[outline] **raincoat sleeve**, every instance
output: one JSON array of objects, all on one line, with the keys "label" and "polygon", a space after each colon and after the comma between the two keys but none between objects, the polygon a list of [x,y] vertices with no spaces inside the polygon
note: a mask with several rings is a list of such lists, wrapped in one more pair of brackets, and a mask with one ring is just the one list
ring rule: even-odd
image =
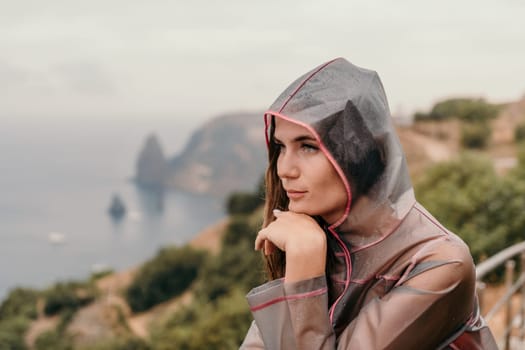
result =
[{"label": "raincoat sleeve", "polygon": [[[291,283],[285,283],[283,279],[275,280],[253,289],[247,296],[248,302],[254,317],[254,324],[250,329],[241,349],[335,349],[335,338],[328,314],[328,300],[326,280],[325,276],[318,277]],[[256,336],[260,337],[259,344],[253,340]]]}]

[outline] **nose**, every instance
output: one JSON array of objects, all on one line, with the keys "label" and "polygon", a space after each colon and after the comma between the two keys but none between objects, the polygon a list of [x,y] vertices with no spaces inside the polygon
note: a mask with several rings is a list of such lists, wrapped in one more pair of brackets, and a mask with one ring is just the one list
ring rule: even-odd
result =
[{"label": "nose", "polygon": [[296,156],[291,152],[286,152],[282,150],[278,157],[277,164],[277,174],[279,178],[284,179],[289,179],[296,178],[300,175],[300,171],[299,166],[297,162]]}]

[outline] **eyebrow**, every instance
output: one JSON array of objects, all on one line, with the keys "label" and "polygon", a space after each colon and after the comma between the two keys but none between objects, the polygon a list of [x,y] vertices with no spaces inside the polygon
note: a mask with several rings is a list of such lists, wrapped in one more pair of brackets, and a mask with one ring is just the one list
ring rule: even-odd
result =
[{"label": "eyebrow", "polygon": [[[292,140],[292,142],[312,141],[318,142],[317,141],[317,139],[309,135],[300,135]],[[282,141],[278,139],[278,138],[274,136],[274,140],[277,142],[282,143]]]}]

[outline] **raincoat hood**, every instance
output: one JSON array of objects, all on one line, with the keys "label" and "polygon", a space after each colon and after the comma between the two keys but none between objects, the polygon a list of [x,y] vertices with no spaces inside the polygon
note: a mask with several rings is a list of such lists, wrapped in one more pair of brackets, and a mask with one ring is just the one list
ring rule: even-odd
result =
[{"label": "raincoat hood", "polygon": [[396,227],[414,204],[415,200],[405,157],[400,143],[391,121],[391,116],[383,86],[377,73],[354,65],[343,58],[338,58],[321,65],[300,77],[283,92],[265,113],[266,135],[271,134],[270,117],[274,116],[294,122],[307,128],[319,141],[321,148],[342,178],[346,188],[348,201],[345,214],[330,227],[342,233],[347,233],[346,238],[355,246],[366,246],[384,238]]}]

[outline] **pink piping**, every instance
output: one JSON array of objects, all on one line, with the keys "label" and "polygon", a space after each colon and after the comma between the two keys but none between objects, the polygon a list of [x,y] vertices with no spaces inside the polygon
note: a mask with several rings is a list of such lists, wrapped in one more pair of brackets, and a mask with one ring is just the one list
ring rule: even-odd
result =
[{"label": "pink piping", "polygon": [[262,309],[271,305],[287,300],[295,300],[309,297],[321,295],[327,292],[327,287],[309,292],[280,297],[273,299],[269,301],[250,308],[250,310],[254,312]]},{"label": "pink piping", "polygon": [[339,236],[334,230],[333,224],[328,229],[336,239],[342,247],[345,254],[345,262],[347,267],[345,285],[344,289],[340,296],[336,300],[333,304],[331,308],[329,314],[330,320],[333,324],[333,317],[336,305],[337,305],[348,289],[350,282],[350,278],[352,270],[351,258],[348,249]]},{"label": "pink piping", "polygon": [[449,234],[449,231],[442,225],[433,218],[429,216],[417,206],[414,206],[414,208],[418,211],[437,227],[444,231],[444,234],[447,235]]},{"label": "pink piping", "polygon": [[454,350],[462,350],[453,343],[451,343],[450,345],[449,343],[449,347]]},{"label": "pink piping", "polygon": [[265,113],[263,117],[264,118],[265,132],[265,139],[267,148],[269,148],[269,144],[268,129],[269,125],[267,116]]},{"label": "pink piping", "polygon": [[297,93],[313,76],[323,69],[328,65],[337,60],[341,58],[337,58],[327,62],[319,67],[314,71],[299,84],[290,96],[288,96],[288,97],[279,110],[279,113],[282,112],[288,103]]}]

